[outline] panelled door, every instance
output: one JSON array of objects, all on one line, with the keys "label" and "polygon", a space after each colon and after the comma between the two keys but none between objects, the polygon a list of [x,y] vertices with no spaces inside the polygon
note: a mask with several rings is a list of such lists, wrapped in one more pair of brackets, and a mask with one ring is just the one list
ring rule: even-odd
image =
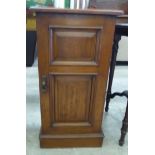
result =
[{"label": "panelled door", "polygon": [[97,15],[99,16],[89,15],[64,14],[63,16],[59,14],[50,14],[45,16],[44,14],[38,13],[37,20],[37,30],[39,62],[39,72],[40,94],[41,107],[42,133],[50,134],[77,133],[96,133],[101,132],[102,114],[103,116],[104,103],[106,91],[107,78],[110,61],[114,27],[114,21],[113,17]]}]

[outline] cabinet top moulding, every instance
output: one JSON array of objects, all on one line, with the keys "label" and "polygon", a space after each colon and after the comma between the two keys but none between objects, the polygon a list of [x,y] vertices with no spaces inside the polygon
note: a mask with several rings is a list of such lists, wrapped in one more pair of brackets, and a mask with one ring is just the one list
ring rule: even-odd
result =
[{"label": "cabinet top moulding", "polygon": [[115,16],[119,16],[124,14],[124,11],[122,10],[118,10],[102,9],[91,9],[93,8],[85,9],[61,9],[50,7],[43,6],[39,7],[32,7],[29,9],[37,13],[55,13],[70,14],[85,14],[89,15],[87,14],[96,15],[106,15]]}]

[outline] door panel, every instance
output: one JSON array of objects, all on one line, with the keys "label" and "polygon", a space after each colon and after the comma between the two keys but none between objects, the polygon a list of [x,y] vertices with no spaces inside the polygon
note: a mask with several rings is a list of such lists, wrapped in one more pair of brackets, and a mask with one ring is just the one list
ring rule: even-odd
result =
[{"label": "door panel", "polygon": [[[54,90],[55,96],[54,94],[55,102],[55,121],[58,122],[78,122],[87,121],[88,119],[89,106],[91,94],[91,85],[92,81],[91,76],[73,76],[57,75],[59,76],[55,76],[55,81]],[[76,109],[76,111],[73,110]]]},{"label": "door panel", "polygon": [[93,126],[92,119],[92,108],[94,101],[94,94],[95,88],[96,82],[95,84],[96,79],[96,75],[79,75],[71,74],[73,75],[59,74],[53,74],[55,75],[50,74],[49,76],[50,86],[50,102],[51,124],[50,128],[56,128],[61,126],[61,128],[65,127],[66,129],[67,125],[69,128],[72,127],[72,130],[78,126],[79,127],[88,127]]},{"label": "door panel", "polygon": [[62,27],[56,26],[50,26],[49,32],[50,34],[50,40],[49,38],[50,44],[50,49],[51,61],[50,59],[51,64],[71,64],[71,65],[78,62],[79,61],[81,65],[85,63],[86,61],[89,65],[92,61],[92,63],[97,63],[98,54],[100,49],[99,45],[100,41],[101,32],[102,28],[94,28],[76,27],[72,27],[66,26]]}]

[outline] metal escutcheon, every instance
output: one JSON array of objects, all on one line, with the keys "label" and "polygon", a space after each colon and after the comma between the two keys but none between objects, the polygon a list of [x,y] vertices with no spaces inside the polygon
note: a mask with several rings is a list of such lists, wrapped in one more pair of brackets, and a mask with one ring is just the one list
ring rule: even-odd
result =
[{"label": "metal escutcheon", "polygon": [[47,77],[48,76],[44,75],[42,77],[41,85],[41,89],[43,93],[45,93],[47,89]]}]

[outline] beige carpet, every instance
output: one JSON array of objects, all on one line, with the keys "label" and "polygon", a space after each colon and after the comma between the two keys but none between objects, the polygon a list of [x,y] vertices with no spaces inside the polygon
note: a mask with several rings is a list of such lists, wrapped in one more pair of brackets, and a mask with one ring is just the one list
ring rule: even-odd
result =
[{"label": "beige carpet", "polygon": [[[27,133],[27,143],[26,141],[27,147],[27,155],[127,155],[128,153],[128,139],[127,135],[126,138],[125,143],[123,147],[118,146],[118,142],[120,135],[120,131],[122,120],[123,119],[126,105],[126,99],[123,97],[117,97],[110,101],[110,109],[108,113],[104,113],[103,126],[103,130],[105,135],[104,142],[103,146],[99,148],[82,148],[52,149],[40,149],[39,144],[39,140],[40,118],[40,109],[39,100],[38,79],[38,70],[35,64],[34,67],[27,68],[26,77],[26,95],[27,117],[26,123],[27,127],[26,129]],[[126,67],[116,67],[114,80],[113,87],[113,91],[120,91],[124,90],[128,88],[128,68]]]}]

